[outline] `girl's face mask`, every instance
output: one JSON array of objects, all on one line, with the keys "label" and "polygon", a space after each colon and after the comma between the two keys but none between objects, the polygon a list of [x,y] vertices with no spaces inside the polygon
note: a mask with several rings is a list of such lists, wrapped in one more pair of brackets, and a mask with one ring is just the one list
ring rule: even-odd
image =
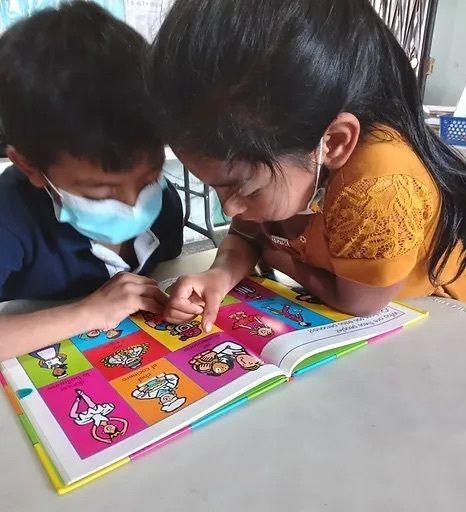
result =
[{"label": "girl's face mask", "polygon": [[53,202],[56,216],[59,222],[70,224],[79,232],[92,240],[99,242],[111,244],[118,244],[136,237],[150,228],[161,212],[163,191],[167,184],[164,177],[148,185],[141,190],[134,206],[130,206],[120,201],[113,199],[106,199],[98,200],[81,197],[54,186],[48,178],[44,175],[50,187],[60,198],[62,204],[58,203],[51,192],[47,190]]}]

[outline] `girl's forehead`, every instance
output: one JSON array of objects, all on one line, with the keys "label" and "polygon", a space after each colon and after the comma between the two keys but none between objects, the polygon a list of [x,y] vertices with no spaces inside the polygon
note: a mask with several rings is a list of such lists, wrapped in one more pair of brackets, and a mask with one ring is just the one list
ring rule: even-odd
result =
[{"label": "girl's forehead", "polygon": [[240,160],[224,161],[213,158],[206,155],[197,154],[186,150],[179,149],[174,151],[185,167],[202,181],[211,186],[217,188],[228,188],[241,186],[255,175],[258,170],[258,166],[248,162]]}]

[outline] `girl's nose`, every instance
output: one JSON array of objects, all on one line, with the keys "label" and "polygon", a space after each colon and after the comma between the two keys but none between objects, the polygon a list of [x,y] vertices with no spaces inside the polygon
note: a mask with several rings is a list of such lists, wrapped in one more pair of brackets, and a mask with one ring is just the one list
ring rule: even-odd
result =
[{"label": "girl's nose", "polygon": [[222,202],[222,208],[224,212],[227,216],[232,217],[239,215],[245,212],[246,208],[245,204],[241,201],[235,198],[232,198]]}]

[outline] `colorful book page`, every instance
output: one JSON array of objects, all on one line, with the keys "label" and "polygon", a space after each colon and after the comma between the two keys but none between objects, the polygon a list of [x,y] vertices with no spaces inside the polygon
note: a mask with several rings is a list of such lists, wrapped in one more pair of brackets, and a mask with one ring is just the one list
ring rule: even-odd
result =
[{"label": "colorful book page", "polygon": [[39,388],[92,368],[92,365],[70,340],[65,340],[60,343],[55,344],[19,357],[18,360],[35,386]]},{"label": "colorful book page", "polygon": [[117,326],[111,329],[104,330],[96,329],[83,333],[77,336],[71,337],[71,341],[75,344],[77,348],[83,352],[125,337],[138,331],[139,330],[137,325],[129,319],[125,319]]},{"label": "colorful book page", "polygon": [[[145,312],[140,312],[111,329],[90,331],[20,357],[19,362],[80,458],[86,459],[160,422],[237,380],[253,374],[266,364],[258,356],[269,342],[284,334],[327,325],[348,317],[330,310],[301,289],[290,289],[268,279],[249,278],[240,283],[224,298],[215,325],[210,333],[203,331],[200,317],[179,325],[169,323],[159,316]],[[274,382],[262,382],[246,396],[250,397],[269,388]],[[298,371],[330,354],[325,353],[302,362],[298,367]],[[276,382],[287,378],[281,375]]]},{"label": "colorful book page", "polygon": [[40,389],[39,393],[71,442],[81,458],[88,457],[138,432],[146,427],[145,423],[97,370],[88,370],[62,381],[51,384]]},{"label": "colorful book page", "polygon": [[112,382],[112,385],[138,415],[149,425],[153,424],[191,404],[207,394],[204,390],[166,359],[161,359]]},{"label": "colorful book page", "polygon": [[258,369],[263,363],[257,356],[235,341],[227,333],[218,332],[169,355],[166,358],[179,368],[191,379],[209,393],[218,389],[247,373]]},{"label": "colorful book page", "polygon": [[[133,316],[132,319],[138,326],[165,346],[171,351],[175,351],[188,345],[210,334],[203,331],[201,324],[201,318],[199,317],[183,324],[176,325],[165,321],[162,317],[150,313],[142,312]],[[214,325],[211,332],[217,332],[221,329]]]}]

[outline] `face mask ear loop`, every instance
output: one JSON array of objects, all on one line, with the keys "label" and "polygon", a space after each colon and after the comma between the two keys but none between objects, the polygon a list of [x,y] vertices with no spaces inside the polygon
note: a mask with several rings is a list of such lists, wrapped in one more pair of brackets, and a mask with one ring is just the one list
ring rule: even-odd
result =
[{"label": "face mask ear loop", "polygon": [[320,167],[323,165],[324,149],[324,141],[323,136],[320,140],[319,147],[318,162],[317,162]]},{"label": "face mask ear loop", "polygon": [[318,188],[320,178],[321,170],[323,163],[323,155],[324,151],[323,136],[320,140],[318,153],[317,162],[316,178],[315,183],[315,185],[316,193]]},{"label": "face mask ear loop", "polygon": [[[41,172],[42,177],[47,181],[49,187],[62,199],[63,197],[61,193],[57,188],[50,180],[46,175],[44,172]],[[46,189],[46,190],[49,195],[52,199],[54,199],[53,196],[47,186]]]}]

